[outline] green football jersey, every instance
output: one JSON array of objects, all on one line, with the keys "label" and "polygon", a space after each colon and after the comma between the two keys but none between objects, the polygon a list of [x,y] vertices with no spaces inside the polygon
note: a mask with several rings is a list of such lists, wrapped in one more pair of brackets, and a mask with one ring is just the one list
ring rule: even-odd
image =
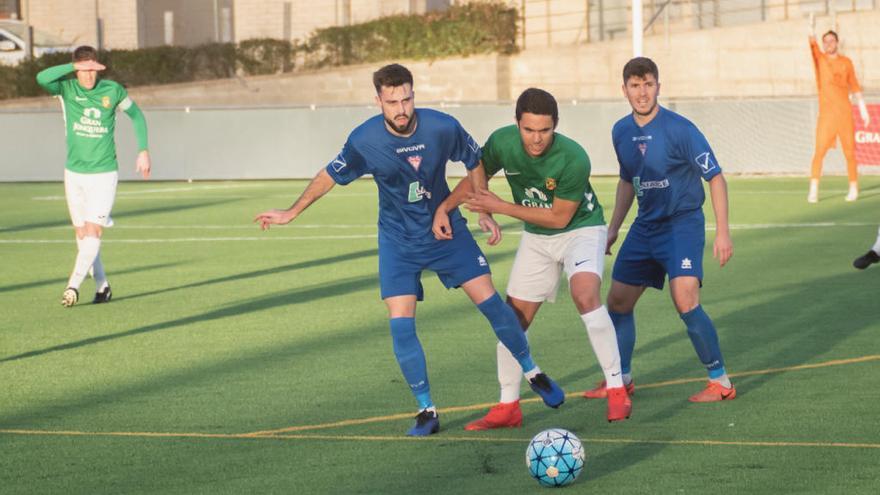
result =
[{"label": "green football jersey", "polygon": [[75,76],[70,77],[74,70],[72,63],[46,69],[37,79],[50,93],[61,97],[66,130],[67,150],[66,168],[74,172],[83,173],[96,173],[114,171],[118,168],[114,135],[117,105],[122,110],[128,109],[132,104],[124,87],[113,81],[99,78],[94,88],[87,90],[80,85]]},{"label": "green football jersey", "polygon": [[587,153],[579,144],[564,135],[556,133],[549,149],[541,157],[530,157],[524,149],[517,126],[513,125],[499,128],[490,136],[483,149],[482,162],[489,177],[503,169],[512,191],[514,202],[523,206],[539,208],[552,208],[555,197],[580,203],[568,225],[561,229],[552,229],[525,222],[525,230],[530,233],[548,235],[566,232],[577,228],[605,224],[602,208],[589,181],[591,166]]}]

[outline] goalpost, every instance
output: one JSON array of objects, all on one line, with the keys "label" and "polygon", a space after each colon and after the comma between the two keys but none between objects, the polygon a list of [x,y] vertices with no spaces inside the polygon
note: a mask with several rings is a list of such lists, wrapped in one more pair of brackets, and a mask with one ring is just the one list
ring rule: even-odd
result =
[{"label": "goalpost", "polygon": [[633,50],[633,57],[638,57],[643,55],[643,15],[642,0],[632,0],[632,17],[631,26]]}]

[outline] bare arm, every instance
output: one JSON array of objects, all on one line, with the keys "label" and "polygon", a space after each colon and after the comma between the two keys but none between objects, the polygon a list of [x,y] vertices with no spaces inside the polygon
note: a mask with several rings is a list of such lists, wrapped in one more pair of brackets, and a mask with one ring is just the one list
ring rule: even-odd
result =
[{"label": "bare arm", "polygon": [[620,179],[617,186],[615,200],[615,204],[611,220],[608,227],[608,234],[606,248],[606,254],[611,254],[610,248],[616,242],[621,226],[631,207],[635,197],[635,191],[632,183]]},{"label": "bare arm", "polygon": [[513,217],[532,224],[551,229],[561,229],[568,225],[578,208],[579,202],[559,198],[555,199],[551,208],[533,208],[505,201],[490,191],[484,190],[470,195],[467,200],[468,210],[483,213],[497,213]]},{"label": "bare arm", "polygon": [[299,216],[299,214],[332,189],[336,183],[323,167],[316,175],[296,201],[286,210],[275,209],[266,211],[257,215],[253,221],[260,223],[261,229],[268,230],[271,224],[283,225],[289,223]]},{"label": "bare arm", "polygon": [[723,174],[719,173],[709,181],[709,187],[716,225],[716,234],[713,249],[713,255],[719,262],[720,266],[724,266],[733,255],[733,246],[729,231],[728,214],[728,201],[727,184]]},{"label": "bare arm", "polygon": [[[464,202],[468,195],[475,191],[488,191],[488,179],[481,161],[476,168],[468,171],[468,175],[459,182],[450,194],[439,206],[435,214],[432,230],[437,240],[449,240],[453,238],[453,232],[447,213]],[[501,230],[496,221],[487,213],[480,213],[478,223],[484,232],[489,232],[490,236],[487,242],[491,246],[498,244],[502,238]]]}]

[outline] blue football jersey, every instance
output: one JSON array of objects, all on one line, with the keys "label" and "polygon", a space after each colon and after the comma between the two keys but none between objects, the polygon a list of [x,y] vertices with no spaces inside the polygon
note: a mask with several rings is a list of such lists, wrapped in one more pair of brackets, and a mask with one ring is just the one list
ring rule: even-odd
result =
[{"label": "blue football jersey", "polygon": [[655,118],[642,128],[637,125],[632,114],[617,121],[612,131],[612,140],[620,167],[620,178],[633,184],[638,202],[637,222],[662,222],[701,209],[705,196],[701,179],[708,181],[721,172],[714,154],[705,137],[691,121],[661,106]]},{"label": "blue football jersey", "polygon": [[[412,243],[436,243],[432,232],[433,216],[439,204],[449,196],[450,192],[446,179],[446,166],[448,161],[463,162],[469,171],[478,165],[482,150],[454,117],[434,110],[419,108],[414,111],[418,122],[416,130],[410,137],[398,137],[387,130],[382,114],[369,119],[352,131],[339,155],[325,169],[339,185],[345,185],[365,174],[371,174],[378,187],[379,201],[379,229],[381,233],[403,242]],[[449,215],[453,231],[465,227],[466,221],[456,208]]]}]

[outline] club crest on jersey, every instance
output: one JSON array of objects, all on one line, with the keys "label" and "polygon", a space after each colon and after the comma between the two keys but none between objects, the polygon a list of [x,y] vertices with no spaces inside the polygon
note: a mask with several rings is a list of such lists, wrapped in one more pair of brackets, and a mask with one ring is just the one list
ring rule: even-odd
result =
[{"label": "club crest on jersey", "polygon": [[704,174],[716,168],[717,166],[712,159],[710,152],[705,152],[695,157],[695,162],[701,169]]},{"label": "club crest on jersey", "polygon": [[111,106],[110,96],[109,98],[109,96],[103,96],[101,100],[103,108],[108,108],[108,110]]},{"label": "club crest on jersey", "polygon": [[407,157],[407,160],[412,167],[416,170],[418,170],[421,162],[422,160],[422,156],[420,155],[413,155]]},{"label": "club crest on jersey", "polygon": [[556,180],[553,178],[546,178],[545,181],[545,187],[546,189],[551,191],[555,189],[557,184],[556,185]]},{"label": "club crest on jersey", "polygon": [[642,155],[643,156],[645,156],[647,149],[647,143],[645,142],[641,142],[639,143],[638,144],[638,148]]}]

